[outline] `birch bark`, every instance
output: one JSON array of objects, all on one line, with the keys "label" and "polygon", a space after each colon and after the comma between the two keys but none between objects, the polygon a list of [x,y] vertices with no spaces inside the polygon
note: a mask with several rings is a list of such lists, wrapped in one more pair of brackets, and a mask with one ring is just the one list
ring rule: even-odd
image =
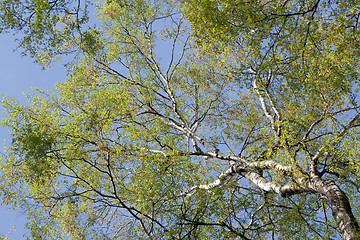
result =
[{"label": "birch bark", "polygon": [[317,177],[313,177],[306,182],[307,187],[311,190],[315,192],[319,193],[323,195],[327,198],[328,202],[331,206],[332,214],[342,234],[344,240],[349,240],[360,239],[359,225],[352,212],[348,197],[346,195],[335,183],[334,181],[328,180],[324,180],[316,176]]}]

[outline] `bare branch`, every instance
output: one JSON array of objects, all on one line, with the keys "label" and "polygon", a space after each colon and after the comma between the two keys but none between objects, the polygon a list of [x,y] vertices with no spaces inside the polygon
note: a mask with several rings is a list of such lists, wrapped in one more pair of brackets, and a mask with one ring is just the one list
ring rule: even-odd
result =
[{"label": "bare branch", "polygon": [[253,87],[255,92],[258,96],[261,104],[261,106],[266,117],[270,120],[272,129],[276,132],[275,126],[275,122],[274,118],[269,112],[266,105],[265,100],[260,91],[258,87],[255,79],[253,82]]},{"label": "bare branch", "polygon": [[332,142],[325,147],[326,146],[322,146],[315,154],[311,159],[310,166],[310,175],[313,176],[318,175],[317,165],[318,159],[321,157],[319,156],[327,155],[328,153],[323,151],[334,146],[339,142],[346,133],[348,130],[357,125],[355,124],[356,122],[360,117],[360,112],[357,112],[355,115],[349,122],[336,137]]},{"label": "bare branch", "polygon": [[232,178],[232,177],[237,174],[235,165],[232,165],[231,167],[224,172],[220,174],[220,176],[213,182],[208,184],[196,186],[185,192],[179,195],[178,197],[187,196],[192,196],[195,192],[196,190],[201,189],[207,190],[209,191],[215,188],[223,186],[226,182],[228,180]]},{"label": "bare branch", "polygon": [[[271,127],[277,137],[280,137],[281,128],[280,128],[279,124],[278,124],[281,119],[281,116],[274,103],[267,89],[267,85],[264,89],[266,90],[260,90],[257,84],[257,82],[256,77],[253,83],[253,88],[259,99],[261,104],[261,106],[265,115],[270,121]],[[271,108],[274,113],[274,117],[269,111],[263,95],[263,91],[265,94],[270,104]],[[271,80],[272,76],[272,72],[270,69],[267,78],[267,84],[269,84]]]}]

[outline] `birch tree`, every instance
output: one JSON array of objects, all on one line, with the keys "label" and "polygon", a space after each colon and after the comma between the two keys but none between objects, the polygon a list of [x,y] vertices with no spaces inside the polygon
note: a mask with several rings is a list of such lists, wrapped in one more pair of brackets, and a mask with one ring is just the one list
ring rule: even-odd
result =
[{"label": "birch tree", "polygon": [[[11,131],[11,143],[2,156],[0,190],[3,203],[24,209],[29,219],[28,226],[32,239],[251,239],[359,239],[359,189],[360,185],[359,132],[360,121],[359,102],[359,36],[358,23],[360,11],[358,1],[230,1],[226,0],[162,1],[107,1],[96,6],[97,22],[85,24],[88,15],[81,2],[51,1],[1,1],[3,13],[20,6],[28,11],[11,13],[1,22],[2,29],[16,29],[23,32],[24,53],[29,53],[45,66],[60,54],[74,52],[74,59],[69,65],[68,79],[51,92],[37,90],[28,96],[31,105],[24,105],[11,98],[2,100],[9,116],[1,123]],[[37,25],[34,16],[40,19],[39,32],[25,31]]]}]

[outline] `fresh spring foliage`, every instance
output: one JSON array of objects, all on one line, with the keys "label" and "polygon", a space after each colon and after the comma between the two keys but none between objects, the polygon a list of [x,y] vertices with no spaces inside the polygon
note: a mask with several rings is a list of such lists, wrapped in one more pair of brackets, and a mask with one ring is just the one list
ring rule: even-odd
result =
[{"label": "fresh spring foliage", "polygon": [[29,97],[31,105],[23,105],[10,98],[2,100],[9,116],[1,122],[12,131],[12,140],[1,160],[0,191],[3,204],[9,204],[27,211],[32,239],[318,239],[359,239],[360,187],[359,128],[360,124],[359,81],[360,39],[359,30],[360,2],[356,0],[344,1],[323,0],[295,1],[192,0],[134,1],[106,0],[95,5],[97,22],[89,22],[88,1],[1,0],[1,30],[16,30],[22,33],[21,47],[45,66],[64,53],[75,52],[74,59],[69,65],[69,77],[52,92],[37,91]]}]

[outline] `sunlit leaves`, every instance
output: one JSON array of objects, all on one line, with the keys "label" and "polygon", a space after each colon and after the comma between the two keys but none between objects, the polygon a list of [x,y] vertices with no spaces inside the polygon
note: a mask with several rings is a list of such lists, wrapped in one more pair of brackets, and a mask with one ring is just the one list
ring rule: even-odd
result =
[{"label": "sunlit leaves", "polygon": [[[96,8],[99,24],[85,29],[80,28],[87,20],[86,9],[70,5],[65,1],[26,1],[2,2],[2,9],[6,14],[1,26],[7,29],[24,29],[26,34],[22,45],[46,65],[55,55],[76,50],[80,53],[69,66],[68,80],[58,84],[53,95],[39,91],[29,96],[30,106],[25,106],[8,99],[3,102],[9,114],[2,124],[11,129],[12,143],[3,157],[1,193],[5,202],[26,208],[29,214],[32,236],[60,236],[69,238],[114,239],[176,238],[213,239],[245,238],[266,239],[273,235],[279,238],[303,238],[333,237],[336,232],[332,222],[325,218],[330,209],[318,195],[309,193],[285,198],[280,194],[263,191],[259,183],[245,177],[246,171],[276,186],[289,184],[307,191],[304,181],[314,174],[311,166],[316,164],[318,176],[334,180],[345,186],[353,198],[357,197],[356,185],[359,181],[358,134],[359,119],[350,120],[358,111],[359,42],[357,24],[358,2],[300,1],[230,1],[224,0],[200,1],[124,1],[108,0],[98,4]],[[231,159],[238,159],[239,172],[218,188],[195,187],[214,182],[232,163]],[[15,10],[22,19],[28,20],[28,25],[14,18]]]},{"label": "sunlit leaves", "polygon": [[58,0],[54,1],[36,0],[26,1],[20,0],[13,1],[3,0],[0,4],[0,12],[1,16],[0,27],[1,32],[5,31],[14,30],[23,34],[21,38],[19,47],[23,49],[23,54],[28,54],[37,58],[39,62],[45,65],[52,61],[56,55],[73,51],[78,49],[73,44],[69,44],[70,41],[74,41],[79,35],[82,26],[88,22],[88,1],[74,1]]}]

